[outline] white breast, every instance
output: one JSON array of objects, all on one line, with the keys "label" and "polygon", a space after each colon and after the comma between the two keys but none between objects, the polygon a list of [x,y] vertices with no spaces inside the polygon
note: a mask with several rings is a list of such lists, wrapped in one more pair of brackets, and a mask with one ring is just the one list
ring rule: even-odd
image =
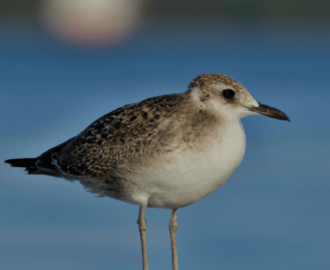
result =
[{"label": "white breast", "polygon": [[[133,181],[137,184],[137,189],[131,198],[131,202],[139,204],[143,200],[147,200],[150,207],[163,208],[180,208],[191,204],[199,200],[218,189],[231,175],[241,162],[245,151],[245,134],[241,124],[238,120],[227,125],[225,129],[219,130],[219,138],[213,139],[207,144],[210,146],[202,151],[196,151],[192,150],[183,152],[178,151],[170,154],[159,161],[159,165],[156,169],[147,168],[143,168],[138,174]],[[162,162],[166,160],[171,160],[174,162]]]}]

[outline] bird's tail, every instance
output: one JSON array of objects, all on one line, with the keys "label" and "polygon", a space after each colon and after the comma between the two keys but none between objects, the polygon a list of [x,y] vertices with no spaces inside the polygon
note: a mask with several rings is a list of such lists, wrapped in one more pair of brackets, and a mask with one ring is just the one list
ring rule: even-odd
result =
[{"label": "bird's tail", "polygon": [[75,136],[67,141],[61,144],[50,149],[39,156],[40,157],[34,158],[11,159],[4,161],[14,167],[23,167],[28,174],[41,174],[53,176],[58,177],[62,177],[63,173],[59,164],[59,156],[64,147],[65,147],[74,140]]},{"label": "bird's tail", "polygon": [[36,161],[37,163],[38,158],[24,158],[22,159],[10,159],[5,161],[5,163],[9,163],[11,166],[16,167],[21,167],[25,168],[25,169],[28,173],[29,174],[34,174],[37,170]]}]

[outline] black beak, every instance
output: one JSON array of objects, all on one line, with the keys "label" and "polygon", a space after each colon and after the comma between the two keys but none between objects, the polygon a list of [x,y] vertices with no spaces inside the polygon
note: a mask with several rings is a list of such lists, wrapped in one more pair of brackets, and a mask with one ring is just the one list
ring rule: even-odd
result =
[{"label": "black beak", "polygon": [[249,110],[275,119],[290,121],[290,120],[286,114],[281,111],[269,106],[265,105],[262,104],[258,102],[259,103],[259,107],[255,107],[249,108]]}]

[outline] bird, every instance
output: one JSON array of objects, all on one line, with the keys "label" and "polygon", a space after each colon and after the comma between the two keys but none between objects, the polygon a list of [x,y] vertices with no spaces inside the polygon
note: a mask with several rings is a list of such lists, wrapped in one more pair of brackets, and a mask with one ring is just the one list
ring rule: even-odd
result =
[{"label": "bird", "polygon": [[140,205],[138,221],[141,242],[143,270],[148,270],[146,238],[147,225],[145,214],[147,207],[171,209],[172,213],[169,224],[171,243],[173,269],[178,270],[178,261],[176,244],[177,222],[177,210],[197,202],[221,187],[241,163],[246,149],[246,137],[240,119],[245,116],[259,114],[276,119],[290,121],[287,115],[279,110],[257,102],[241,84],[226,75],[213,73],[198,75],[189,85],[187,90],[181,93],[153,97],[121,107],[99,118],[79,134],[63,143],[54,147],[35,158],[9,159],[5,161],[14,167],[23,167],[29,175],[45,175],[63,178],[70,181],[79,181],[90,192],[102,197],[109,197],[126,202]]}]

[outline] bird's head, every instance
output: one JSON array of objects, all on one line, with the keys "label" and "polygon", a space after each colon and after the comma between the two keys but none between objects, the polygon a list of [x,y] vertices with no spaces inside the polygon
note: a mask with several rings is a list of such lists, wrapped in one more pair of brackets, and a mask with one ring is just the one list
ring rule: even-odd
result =
[{"label": "bird's head", "polygon": [[213,74],[204,74],[197,77],[189,84],[189,92],[193,100],[204,103],[206,107],[210,107],[230,117],[235,117],[239,119],[246,116],[254,114],[261,114],[276,119],[290,121],[287,115],[279,110],[257,102],[243,86],[235,80],[227,76],[215,73]]}]

